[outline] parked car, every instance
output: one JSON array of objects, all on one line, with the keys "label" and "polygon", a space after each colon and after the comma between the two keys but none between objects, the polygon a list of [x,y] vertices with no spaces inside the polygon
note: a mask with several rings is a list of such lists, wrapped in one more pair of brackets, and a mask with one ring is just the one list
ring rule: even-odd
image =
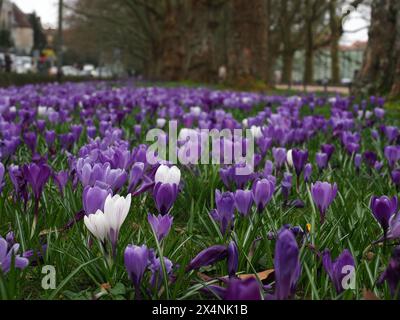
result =
[{"label": "parked car", "polygon": [[105,67],[100,67],[98,68],[97,68],[91,72],[91,75],[96,78],[111,78],[113,77],[113,73],[112,72],[109,68]]},{"label": "parked car", "polygon": [[81,75],[81,71],[75,67],[67,65],[62,67],[62,71],[65,76],[71,76],[76,77]]}]

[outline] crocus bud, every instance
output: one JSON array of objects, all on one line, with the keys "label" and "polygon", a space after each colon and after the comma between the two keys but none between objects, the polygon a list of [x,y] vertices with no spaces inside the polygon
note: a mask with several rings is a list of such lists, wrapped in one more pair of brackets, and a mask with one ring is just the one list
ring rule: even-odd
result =
[{"label": "crocus bud", "polygon": [[400,294],[398,289],[400,284],[400,247],[396,247],[389,262],[387,269],[384,272],[380,277],[378,284],[382,285],[385,281],[387,282],[390,290],[391,295],[393,299],[398,299]]},{"label": "crocus bud", "polygon": [[104,209],[105,200],[110,193],[110,191],[104,189],[97,186],[92,187],[88,186],[84,188],[83,195],[82,194],[83,201],[83,205],[86,215],[93,214],[97,212],[97,210],[103,211]]},{"label": "crocus bud", "polygon": [[398,210],[398,200],[396,196],[391,199],[386,196],[379,197],[373,196],[371,200],[370,208],[375,218],[381,226],[384,231],[385,236],[389,227],[389,222],[392,216],[396,214]]},{"label": "crocus bud", "polygon": [[4,181],[5,168],[3,164],[3,163],[0,162],[0,194],[4,186],[4,184],[3,179]]},{"label": "crocus bud", "polygon": [[37,137],[36,133],[32,132],[28,132],[23,135],[24,139],[24,141],[30,150],[31,150],[32,154],[35,153],[37,142]]},{"label": "crocus bud", "polygon": [[258,180],[253,183],[252,193],[253,197],[253,199],[257,207],[258,211],[260,213],[264,210],[265,206],[269,203],[272,198],[273,194],[275,190],[275,183],[274,179],[271,178]]},{"label": "crocus bud", "polygon": [[308,151],[306,150],[293,149],[292,153],[293,163],[297,176],[300,176],[308,159]]},{"label": "crocus bud", "polygon": [[51,169],[47,164],[41,163],[38,164],[32,163],[31,164],[23,166],[23,175],[26,180],[31,186],[36,201],[38,201],[43,191],[43,189],[49,178],[51,173]]},{"label": "crocus bud", "polygon": [[84,217],[84,223],[87,228],[93,235],[96,238],[102,242],[104,242],[108,232],[107,223],[105,216],[103,212],[99,210],[97,210],[97,212]]},{"label": "crocus bud", "polygon": [[168,215],[162,216],[163,215],[156,216],[149,213],[148,216],[148,221],[154,233],[156,234],[158,241],[160,241],[166,237],[170,231],[173,221],[173,217],[167,214]]},{"label": "crocus bud", "polygon": [[68,172],[66,171],[59,171],[61,172],[55,173],[52,176],[53,180],[57,186],[61,194],[63,195],[64,189],[68,181]]},{"label": "crocus bud", "polygon": [[357,170],[359,170],[361,166],[362,160],[362,158],[361,154],[356,154],[354,159],[354,163]]},{"label": "crocus bud", "polygon": [[318,167],[321,172],[323,170],[327,167],[328,163],[328,155],[325,153],[317,153],[316,156],[316,162]]},{"label": "crocus bud", "polygon": [[202,251],[193,259],[190,262],[186,269],[186,271],[196,270],[201,268],[202,267],[209,266],[214,264],[226,258],[228,254],[228,251],[226,246],[220,245],[216,245],[211,247],[210,247]]},{"label": "crocus bud", "polygon": [[329,207],[336,197],[337,193],[337,184],[332,184],[325,182],[317,182],[311,185],[311,193],[312,197],[320,212],[321,219],[321,223],[325,222],[325,217],[327,208]]},{"label": "crocus bud", "polygon": [[233,193],[229,192],[222,193],[218,190],[216,190],[215,193],[215,197],[216,207],[219,213],[220,214],[224,216],[229,217],[233,216],[234,214],[235,199]]},{"label": "crocus bud", "polygon": [[275,294],[275,299],[280,300],[285,300],[291,298],[295,293],[296,285],[301,273],[301,267],[299,257],[299,249],[293,232],[285,228],[284,228],[279,232],[276,244],[274,262],[276,287]]},{"label": "crocus bud", "polygon": [[329,162],[332,156],[335,151],[335,146],[330,144],[325,144],[321,146],[321,150],[323,154],[324,152],[327,156],[328,157],[327,162]]},{"label": "crocus bud", "polygon": [[334,261],[332,261],[330,252],[328,249],[324,251],[322,260],[324,269],[328,274],[338,294],[342,293],[345,289],[343,286],[343,281],[344,277],[348,275],[352,268],[354,271],[355,264],[354,259],[349,250],[344,250],[340,256]]},{"label": "crocus bud", "polygon": [[400,146],[386,146],[384,150],[384,154],[387,160],[390,167],[393,168],[398,160],[400,159]]},{"label": "crocus bud", "polygon": [[249,190],[237,190],[235,193],[235,204],[236,208],[241,215],[246,216],[248,215],[250,210],[253,203],[252,192]]},{"label": "crocus bud", "polygon": [[50,147],[54,144],[56,138],[56,134],[55,131],[51,130],[47,130],[49,131],[45,131],[45,140],[49,148]]},{"label": "crocus bud", "polygon": [[164,215],[168,213],[172,206],[175,201],[178,194],[178,188],[180,181],[181,173],[179,169],[175,166],[170,168],[165,165],[161,165],[157,170],[155,176],[155,182],[156,184],[153,191],[153,195],[156,203],[156,206],[160,214]]},{"label": "crocus bud", "polygon": [[395,186],[399,188],[400,186],[400,169],[395,169],[397,170],[392,171],[391,175],[392,181],[393,182]]},{"label": "crocus bud", "polygon": [[305,165],[304,170],[304,180],[307,182],[309,182],[312,174],[312,165],[309,163]]},{"label": "crocus bud", "polygon": [[276,167],[279,168],[283,165],[286,160],[287,156],[287,152],[285,148],[273,148],[272,151]]},{"label": "crocus bud", "polygon": [[228,255],[227,259],[228,265],[228,273],[230,277],[231,277],[235,276],[238,269],[238,249],[236,243],[233,241],[232,240],[228,246]]},{"label": "crocus bud", "polygon": [[[149,251],[146,245],[139,246],[133,245],[128,245],[125,250],[124,255],[124,261],[129,277],[133,283],[135,290],[138,290],[144,274],[149,264]],[[138,294],[138,292],[135,293]]]}]

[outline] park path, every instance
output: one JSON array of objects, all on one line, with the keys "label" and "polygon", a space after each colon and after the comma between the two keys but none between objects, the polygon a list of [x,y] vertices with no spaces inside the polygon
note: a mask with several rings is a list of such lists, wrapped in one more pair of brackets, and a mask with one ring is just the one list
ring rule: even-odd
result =
[{"label": "park path", "polygon": [[276,85],[276,88],[282,90],[290,90],[299,91],[314,92],[324,92],[326,91],[330,93],[337,93],[347,95],[349,94],[349,88],[347,87],[341,87],[329,86],[325,88],[324,86],[310,85],[309,85],[305,87],[302,85],[292,85],[289,89],[289,85]]}]

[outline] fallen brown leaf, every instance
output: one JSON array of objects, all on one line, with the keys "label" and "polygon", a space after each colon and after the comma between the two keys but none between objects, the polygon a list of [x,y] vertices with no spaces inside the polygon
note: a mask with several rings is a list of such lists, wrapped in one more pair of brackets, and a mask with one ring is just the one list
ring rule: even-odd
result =
[{"label": "fallen brown leaf", "polygon": [[380,300],[372,291],[365,289],[363,291],[363,296],[365,300]]}]

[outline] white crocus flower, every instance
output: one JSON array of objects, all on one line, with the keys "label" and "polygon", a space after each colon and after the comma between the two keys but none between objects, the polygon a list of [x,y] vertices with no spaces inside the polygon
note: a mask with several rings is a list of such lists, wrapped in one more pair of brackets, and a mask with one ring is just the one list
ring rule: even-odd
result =
[{"label": "white crocus flower", "polygon": [[108,224],[106,218],[104,214],[101,210],[97,210],[97,212],[84,217],[84,222],[89,231],[98,239],[103,242],[108,233]]},{"label": "white crocus flower", "polygon": [[43,116],[47,115],[47,107],[45,106],[38,106],[38,114],[39,116]]},{"label": "white crocus flower", "polygon": [[250,129],[252,134],[255,139],[261,138],[263,135],[261,127],[253,126]]},{"label": "white crocus flower", "polygon": [[248,119],[243,119],[242,121],[242,125],[244,128],[248,128]]},{"label": "white crocus flower", "polygon": [[290,167],[293,167],[293,162],[292,149],[290,149],[287,153],[287,162]]},{"label": "white crocus flower", "polygon": [[195,117],[199,117],[202,111],[202,109],[200,107],[196,106],[197,107],[192,107],[191,106],[190,111]]},{"label": "white crocus flower", "polygon": [[166,119],[162,118],[158,118],[156,122],[157,123],[157,127],[162,128],[164,127],[166,123]]},{"label": "white crocus flower", "polygon": [[157,170],[156,174],[155,175],[155,183],[161,183],[165,184],[168,183],[172,185],[174,184],[179,185],[181,176],[181,173],[179,169],[175,166],[174,166],[170,168],[169,167],[165,165],[161,165]]},{"label": "white crocus flower", "polygon": [[127,194],[129,195],[125,198],[115,194],[112,198],[110,194],[106,199],[104,209],[104,214],[107,221],[109,233],[112,229],[117,235],[128,214],[131,204],[131,194]]},{"label": "white crocus flower", "polygon": [[119,231],[127,216],[131,205],[131,193],[126,198],[116,195],[112,198],[110,194],[106,199],[104,207],[104,214],[100,209],[94,214],[84,217],[84,222],[89,231],[98,239],[103,242],[107,236],[112,243],[116,242],[118,235]]}]

